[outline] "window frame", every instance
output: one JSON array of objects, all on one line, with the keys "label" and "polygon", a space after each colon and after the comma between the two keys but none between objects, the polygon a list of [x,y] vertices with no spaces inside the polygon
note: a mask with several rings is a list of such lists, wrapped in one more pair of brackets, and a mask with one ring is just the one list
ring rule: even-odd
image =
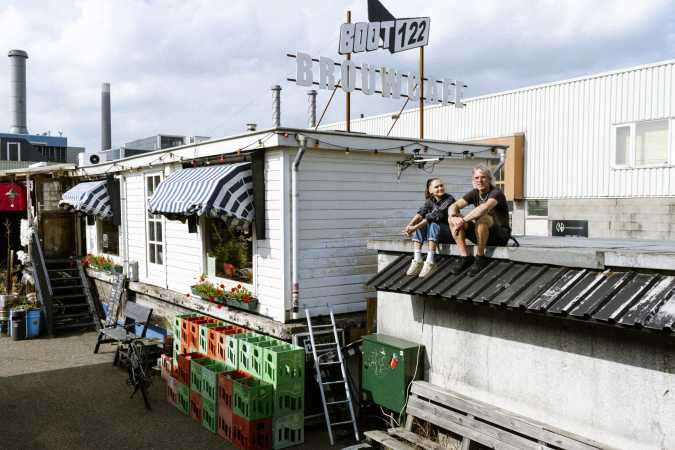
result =
[{"label": "window frame", "polygon": [[97,217],[95,221],[96,243],[96,247],[99,254],[110,257],[114,259],[116,258],[120,258],[121,245],[120,238],[120,226],[117,226],[118,236],[118,254],[108,253],[104,251],[103,246],[103,226],[104,220]]},{"label": "window frame", "polygon": [[[629,169],[640,169],[672,167],[675,157],[673,154],[673,119],[669,118],[661,118],[657,119],[651,119],[631,122],[612,124],[611,147],[612,162],[611,167],[618,170]],[[636,158],[637,146],[637,137],[636,135],[637,125],[652,122],[663,122],[665,121],[667,125],[666,137],[667,141],[667,146],[666,153],[667,159],[664,163],[652,164],[637,164]],[[629,140],[628,161],[624,164],[618,164],[616,156],[617,146],[617,128],[629,127],[630,131]]]},{"label": "window frame", "polygon": [[[7,142],[6,145],[6,160],[9,161],[22,161],[21,154],[21,142]],[[10,146],[16,146],[16,155],[17,159],[11,159],[11,153]]]},{"label": "window frame", "polygon": [[[148,273],[150,273],[150,268],[153,267],[158,270],[166,268],[166,244],[165,221],[163,216],[150,214],[147,209],[147,205],[150,198],[148,187],[148,180],[155,177],[159,179],[157,185],[153,187],[153,193],[157,186],[163,181],[164,177],[162,172],[154,172],[144,174],[144,179],[145,207],[145,232],[146,242],[145,249],[146,263],[148,267]],[[151,240],[149,233],[149,227],[150,223],[159,223],[162,235],[162,240],[160,241],[155,239]],[[155,262],[152,262],[150,258],[150,245],[162,245],[162,264],[157,263],[156,252],[155,248]]]},{"label": "window frame", "polygon": [[[533,198],[531,199],[526,199],[525,210],[525,215],[527,219],[548,219],[549,217],[549,199],[541,199]],[[529,211],[529,202],[531,202],[532,201],[545,201],[546,203],[546,207],[547,215],[543,216],[544,215],[531,215]]]},{"label": "window frame", "polygon": [[[243,287],[250,291],[254,297],[257,297],[257,273],[258,269],[257,264],[257,241],[255,233],[255,226],[251,227],[251,238],[252,268],[253,274],[251,283],[220,277],[213,274],[208,274],[208,238],[207,217],[200,216],[198,224],[201,236],[202,256],[202,265],[204,274],[210,280],[216,284],[222,284],[226,287],[223,289],[230,289],[240,284]],[[209,219],[216,220],[214,217]]]}]

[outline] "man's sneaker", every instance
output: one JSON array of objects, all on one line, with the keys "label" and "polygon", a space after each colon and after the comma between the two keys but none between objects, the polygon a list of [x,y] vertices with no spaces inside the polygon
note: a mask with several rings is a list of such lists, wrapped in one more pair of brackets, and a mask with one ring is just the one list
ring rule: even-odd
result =
[{"label": "man's sneaker", "polygon": [[467,272],[468,276],[474,276],[481,272],[482,270],[490,264],[490,259],[485,256],[476,256],[473,263]]},{"label": "man's sneaker", "polygon": [[427,262],[425,261],[422,269],[420,273],[419,272],[419,277],[422,278],[426,277],[435,271],[437,267],[438,266],[434,263]]},{"label": "man's sneaker", "polygon": [[416,276],[419,274],[423,267],[423,261],[417,261],[413,260],[410,265],[406,273],[406,276]]},{"label": "man's sneaker", "polygon": [[459,274],[473,262],[473,257],[469,256],[460,256],[453,261],[450,266],[450,270],[452,274]]}]

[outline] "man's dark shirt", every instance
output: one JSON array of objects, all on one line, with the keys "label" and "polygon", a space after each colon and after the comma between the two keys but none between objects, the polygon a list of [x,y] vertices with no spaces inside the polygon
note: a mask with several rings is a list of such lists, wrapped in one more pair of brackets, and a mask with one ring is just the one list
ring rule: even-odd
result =
[{"label": "man's dark shirt", "polygon": [[476,207],[485,202],[492,197],[497,201],[497,205],[488,212],[493,217],[495,224],[510,229],[509,220],[509,213],[507,201],[503,192],[499,189],[493,186],[489,192],[481,196],[478,189],[474,189],[465,194],[462,198],[469,204],[476,206]]},{"label": "man's dark shirt", "polygon": [[423,206],[416,212],[425,219],[427,220],[427,223],[448,223],[448,207],[455,202],[455,198],[452,195],[445,193],[437,202],[434,196],[432,196],[426,200]]}]

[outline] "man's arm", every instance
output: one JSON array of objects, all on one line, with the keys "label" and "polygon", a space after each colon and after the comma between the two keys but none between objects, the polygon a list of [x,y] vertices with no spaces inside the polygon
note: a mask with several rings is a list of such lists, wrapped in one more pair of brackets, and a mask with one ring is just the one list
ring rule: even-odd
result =
[{"label": "man's arm", "polygon": [[470,213],[463,217],[464,221],[467,222],[476,219],[480,217],[494,208],[497,204],[497,200],[493,198],[489,198],[486,202],[473,209]]},{"label": "man's arm", "polygon": [[449,216],[454,217],[459,217],[461,216],[460,211],[468,205],[468,203],[465,199],[461,198],[460,198],[452,204],[449,208]]}]

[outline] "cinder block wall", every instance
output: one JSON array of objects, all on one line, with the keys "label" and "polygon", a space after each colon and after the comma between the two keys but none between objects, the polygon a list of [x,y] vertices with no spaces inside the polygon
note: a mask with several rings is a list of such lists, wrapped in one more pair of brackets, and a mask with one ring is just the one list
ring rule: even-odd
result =
[{"label": "cinder block wall", "polygon": [[659,198],[593,199],[577,199],[549,200],[549,220],[589,220],[589,238],[616,238],[639,239],[670,240],[675,239],[675,198],[669,197]]}]

